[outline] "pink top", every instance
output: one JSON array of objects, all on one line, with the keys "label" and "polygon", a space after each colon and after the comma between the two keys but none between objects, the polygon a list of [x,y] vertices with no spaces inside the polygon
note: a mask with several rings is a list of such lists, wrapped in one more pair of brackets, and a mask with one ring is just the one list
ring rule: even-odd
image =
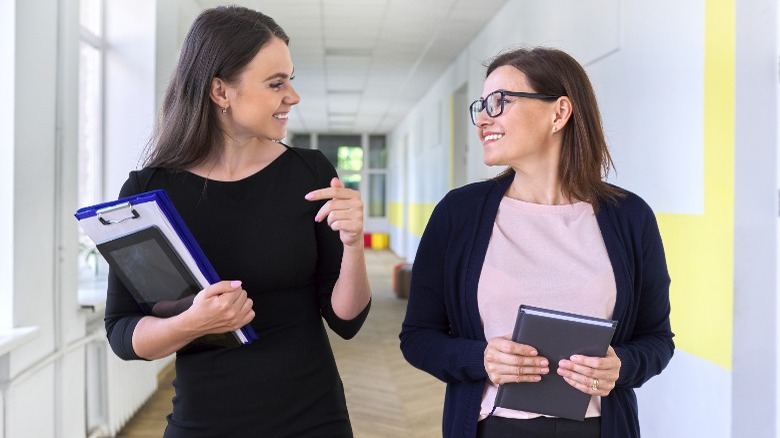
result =
[{"label": "pink top", "polygon": [[[486,339],[512,334],[518,308],[522,304],[611,319],[616,297],[616,286],[612,268],[592,206],[585,202],[563,205],[545,205],[526,202],[504,196],[500,204],[478,286],[478,305]],[[488,379],[483,394],[480,419],[485,418],[493,409],[497,386]],[[493,415],[510,418],[528,419],[541,416],[540,414],[497,408]],[[585,417],[600,416],[600,397],[593,396]]]}]

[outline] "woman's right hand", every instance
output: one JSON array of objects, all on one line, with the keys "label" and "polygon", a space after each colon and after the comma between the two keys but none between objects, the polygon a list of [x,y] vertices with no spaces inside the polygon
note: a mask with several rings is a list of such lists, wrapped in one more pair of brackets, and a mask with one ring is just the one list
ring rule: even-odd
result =
[{"label": "woman's right hand", "polygon": [[549,363],[547,359],[538,355],[537,350],[530,346],[513,342],[510,335],[506,335],[490,339],[484,353],[484,365],[490,380],[495,384],[527,382],[537,382],[541,380],[541,376],[549,372]]},{"label": "woman's right hand", "polygon": [[241,281],[220,281],[209,286],[196,295],[191,306],[188,311],[194,329],[205,334],[213,334],[224,333],[238,329],[251,322],[256,313],[252,310],[253,301],[247,297],[247,293],[241,286]]}]

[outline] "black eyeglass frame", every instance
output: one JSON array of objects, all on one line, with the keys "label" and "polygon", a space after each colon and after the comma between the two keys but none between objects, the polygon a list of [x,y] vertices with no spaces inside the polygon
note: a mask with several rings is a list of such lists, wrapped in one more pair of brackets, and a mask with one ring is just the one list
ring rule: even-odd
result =
[{"label": "black eyeglass frame", "polygon": [[[477,124],[476,120],[480,112],[484,109],[489,117],[493,118],[497,117],[503,113],[505,100],[504,101],[505,96],[522,97],[546,100],[553,99],[557,99],[562,96],[558,96],[538,93],[520,92],[516,92],[500,89],[492,92],[487,95],[486,98],[480,98],[471,103],[469,107],[469,111],[472,123],[476,126]],[[500,102],[499,108],[497,112],[491,113],[485,104],[488,98],[496,93],[500,94],[499,102]],[[476,104],[479,107],[475,108]]]}]

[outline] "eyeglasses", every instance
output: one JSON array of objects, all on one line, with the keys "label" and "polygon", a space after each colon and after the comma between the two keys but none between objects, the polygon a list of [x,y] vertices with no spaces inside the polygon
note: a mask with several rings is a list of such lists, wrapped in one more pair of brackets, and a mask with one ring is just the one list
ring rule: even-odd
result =
[{"label": "eyeglasses", "polygon": [[489,94],[484,98],[480,98],[474,101],[469,107],[472,123],[477,126],[477,119],[481,111],[485,109],[489,117],[496,117],[501,115],[504,109],[505,100],[505,96],[524,97],[538,99],[556,99],[561,96],[549,95],[545,94],[522,92],[514,92],[503,90],[497,90]]}]

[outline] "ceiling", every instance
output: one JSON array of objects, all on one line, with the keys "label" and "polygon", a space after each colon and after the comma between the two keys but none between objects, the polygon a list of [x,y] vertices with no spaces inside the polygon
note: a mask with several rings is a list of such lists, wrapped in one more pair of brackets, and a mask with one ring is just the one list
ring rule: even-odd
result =
[{"label": "ceiling", "polygon": [[[294,108],[288,127],[291,132],[354,132],[385,133],[393,129],[457,56],[504,4],[505,0],[235,0],[231,3],[250,7],[271,16],[283,27],[290,38],[290,48],[295,68],[294,86],[301,96],[301,103]],[[225,3],[215,0],[197,0],[202,9]]]}]

